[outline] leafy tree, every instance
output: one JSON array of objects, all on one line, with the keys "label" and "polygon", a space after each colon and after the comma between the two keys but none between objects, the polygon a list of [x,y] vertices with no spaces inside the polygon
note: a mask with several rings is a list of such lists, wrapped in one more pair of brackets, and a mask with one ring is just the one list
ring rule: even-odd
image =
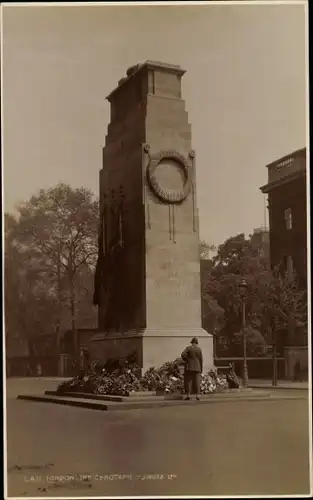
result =
[{"label": "leafy tree", "polygon": [[[298,324],[301,315],[303,325],[306,308],[306,300],[299,288],[296,279],[290,280],[279,275],[277,271],[273,272],[270,268],[269,260],[259,248],[243,235],[243,233],[226,240],[218,249],[217,255],[213,258],[211,267],[203,278],[202,292],[208,315],[216,316],[216,304],[222,309],[223,315],[219,311],[217,320],[220,324],[218,331],[221,339],[225,340],[233,356],[234,355],[242,356],[242,301],[245,300],[247,324],[246,331],[248,343],[248,348],[251,354],[263,349],[267,345],[273,345],[273,326],[269,324],[275,316],[276,330],[285,331],[290,331],[290,324]],[[243,298],[239,282],[244,278],[247,284],[246,290]],[[280,345],[284,345],[287,337],[280,334]]]},{"label": "leafy tree", "polygon": [[225,243],[219,246],[217,254],[212,260],[212,264],[211,269],[204,278],[203,291],[204,300],[214,316],[214,311],[210,306],[214,299],[223,312],[223,316],[219,311],[219,326],[218,330],[221,339],[226,340],[234,354],[241,354],[242,302],[242,298],[239,285],[243,277],[246,279],[248,286],[248,292],[245,300],[248,323],[248,327],[247,331],[250,344],[264,344],[264,340],[258,329],[257,314],[257,304],[253,299],[253,295],[252,291],[257,287],[257,279],[259,270],[268,268],[268,262],[264,259],[259,251],[245,238],[242,233],[225,241]]},{"label": "leafy tree", "polygon": [[211,244],[209,244],[203,240],[201,240],[200,243],[200,258],[203,259],[209,259],[211,252],[213,252],[216,250],[216,246]]},{"label": "leafy tree", "polygon": [[23,339],[27,341],[30,357],[35,355],[34,339],[39,329],[41,333],[48,333],[49,329],[54,322],[56,313],[55,301],[47,284],[43,281],[38,268],[34,264],[36,261],[36,257],[29,247],[19,245],[15,237],[15,233],[19,224],[16,218],[9,214],[5,214],[5,242],[4,265],[4,283],[5,287],[4,300],[5,329],[6,341],[7,347],[13,339]]},{"label": "leafy tree", "polygon": [[55,301],[57,312],[56,333],[59,341],[61,318],[64,307],[70,309],[71,325],[75,348],[77,355],[78,343],[76,327],[77,305],[77,286],[81,274],[86,272],[86,268],[94,268],[96,260],[97,252],[98,217],[98,202],[90,191],[83,188],[74,189],[64,184],[60,184],[47,190],[40,190],[39,194],[19,206],[17,222],[14,229],[14,237],[19,247],[33,256],[33,261],[28,263],[28,267],[36,271],[37,275],[41,275],[41,281],[50,292]]},{"label": "leafy tree", "polygon": [[268,333],[272,347],[273,371],[273,385],[277,385],[277,351],[280,346],[285,346],[289,339],[292,343],[297,343],[297,335],[307,327],[307,296],[306,292],[300,288],[295,273],[291,276],[287,274],[282,275],[277,267],[272,272],[264,274],[262,286],[259,291],[259,299],[262,305],[261,328]]}]

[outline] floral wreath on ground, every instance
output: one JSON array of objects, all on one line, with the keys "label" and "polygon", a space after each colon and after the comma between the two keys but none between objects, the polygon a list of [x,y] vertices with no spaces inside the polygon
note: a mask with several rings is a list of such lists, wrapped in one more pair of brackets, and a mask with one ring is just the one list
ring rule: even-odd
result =
[{"label": "floral wreath on ground", "polygon": [[[184,377],[181,369],[182,365],[182,361],[179,357],[177,360],[165,363],[164,365],[157,369],[153,367],[147,370],[143,376],[140,375],[140,369],[136,363],[120,362],[116,362],[109,365],[98,362],[92,363],[86,371],[79,376],[75,377],[60,384],[57,390],[59,393],[72,392],[77,392],[108,395],[129,396],[131,393],[141,391],[161,391],[166,394],[180,393],[184,393]],[[222,391],[228,389],[229,385],[228,377],[224,375],[219,375],[214,369],[201,375],[200,389],[202,394],[209,394]]]}]

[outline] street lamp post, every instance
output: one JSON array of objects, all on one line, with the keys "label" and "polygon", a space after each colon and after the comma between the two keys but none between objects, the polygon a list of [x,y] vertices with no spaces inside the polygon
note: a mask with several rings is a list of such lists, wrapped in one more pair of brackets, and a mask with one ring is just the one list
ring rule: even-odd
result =
[{"label": "street lamp post", "polygon": [[277,320],[275,316],[274,318],[272,330],[272,359],[273,365],[272,384],[273,386],[277,386],[278,377],[277,370]]},{"label": "street lamp post", "polygon": [[248,375],[247,354],[247,348],[246,325],[246,307],[245,296],[247,287],[247,283],[243,278],[240,283],[241,294],[242,300],[242,322],[243,344],[243,387],[246,388],[248,387]]}]

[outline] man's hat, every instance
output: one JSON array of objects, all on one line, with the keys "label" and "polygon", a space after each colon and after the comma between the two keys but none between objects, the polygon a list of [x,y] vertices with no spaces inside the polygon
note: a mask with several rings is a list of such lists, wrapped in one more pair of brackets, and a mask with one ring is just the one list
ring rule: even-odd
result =
[{"label": "man's hat", "polygon": [[191,341],[191,344],[198,344],[198,340],[195,336]]}]

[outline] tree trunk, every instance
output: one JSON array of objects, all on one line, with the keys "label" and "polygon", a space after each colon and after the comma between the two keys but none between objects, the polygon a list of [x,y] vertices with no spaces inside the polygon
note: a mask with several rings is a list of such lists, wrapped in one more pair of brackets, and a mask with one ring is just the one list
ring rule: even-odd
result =
[{"label": "tree trunk", "polygon": [[213,356],[214,358],[217,357],[217,340],[215,332],[214,331],[213,338]]},{"label": "tree trunk", "polygon": [[61,352],[61,339],[60,322],[60,318],[58,317],[55,331],[56,333],[56,354],[60,354]]},{"label": "tree trunk", "polygon": [[277,349],[276,328],[274,327],[272,335],[273,335],[272,354],[273,367],[272,378],[272,384],[273,386],[277,386],[278,379],[277,372]]},{"label": "tree trunk", "polygon": [[34,343],[34,339],[30,336],[27,340],[28,346],[28,360],[26,370],[26,376],[35,376],[36,374],[36,365],[35,367],[36,352]]},{"label": "tree trunk", "polygon": [[71,322],[72,336],[73,342],[74,352],[74,356],[78,362],[79,360],[79,346],[76,325],[76,312],[75,295],[74,282],[74,278],[73,261],[71,253],[69,259],[69,267],[68,269],[69,273],[70,295],[70,300]]},{"label": "tree trunk", "polygon": [[75,297],[75,293],[73,280],[71,280],[70,287],[70,298],[71,316],[71,320],[72,334],[74,349],[74,355],[77,359],[79,355],[79,349],[77,333],[76,324],[76,316]]},{"label": "tree trunk", "polygon": [[58,354],[60,354],[60,339],[61,331],[60,333],[61,313],[61,270],[60,255],[58,259],[57,270],[57,303],[58,315],[56,329],[56,349]]},{"label": "tree trunk", "polygon": [[35,353],[34,342],[32,338],[28,338],[27,342],[28,344],[28,348],[29,358],[34,360],[36,353]]}]

